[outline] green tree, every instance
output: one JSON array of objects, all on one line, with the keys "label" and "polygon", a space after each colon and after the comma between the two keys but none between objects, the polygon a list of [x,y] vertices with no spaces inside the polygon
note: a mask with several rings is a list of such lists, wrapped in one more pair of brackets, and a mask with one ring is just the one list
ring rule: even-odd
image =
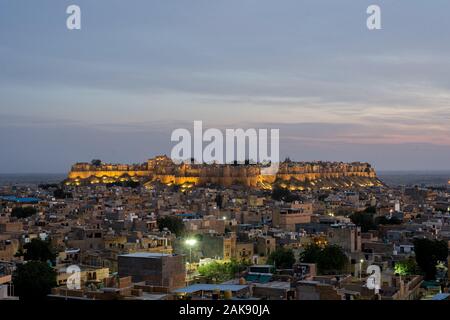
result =
[{"label": "green tree", "polygon": [[347,217],[353,214],[354,214],[354,210],[349,208],[342,207],[337,209],[336,214],[338,216],[343,216]]},{"label": "green tree", "polygon": [[94,159],[91,161],[91,165],[94,166],[98,167],[101,166],[102,162],[100,159]]},{"label": "green tree", "polygon": [[319,246],[314,243],[312,243],[307,246],[306,247],[300,255],[300,261],[307,263],[318,263],[321,253],[322,250],[320,246]]},{"label": "green tree", "polygon": [[17,267],[13,274],[13,283],[15,290],[15,292],[21,300],[43,300],[51,291],[51,289],[57,285],[56,280],[56,271],[45,262],[35,261],[30,261]]},{"label": "green tree", "polygon": [[276,268],[284,269],[288,269],[292,268],[292,267],[295,262],[295,257],[293,251],[290,249],[286,249],[282,247],[279,247],[269,255],[268,262],[268,264],[274,264]]},{"label": "green tree", "polygon": [[318,270],[321,274],[326,274],[339,273],[343,271],[348,263],[348,259],[341,247],[334,245],[328,245],[322,248],[315,244],[311,244],[305,248],[300,257],[300,261],[307,263],[316,263]]},{"label": "green tree", "polygon": [[226,267],[224,264],[213,261],[213,262],[199,266],[197,271],[200,275],[209,279],[214,282],[220,281],[220,282],[224,281],[229,280],[229,276],[227,273]]},{"label": "green tree", "polygon": [[322,249],[318,265],[319,270],[322,270],[323,273],[337,273],[341,272],[345,269],[347,262],[348,264],[348,259],[341,247],[334,245],[328,245]]},{"label": "green tree", "polygon": [[25,206],[27,207],[16,207],[12,209],[11,215],[12,217],[21,218],[27,218],[37,213],[37,211],[34,207],[30,206]]},{"label": "green tree", "polygon": [[161,231],[165,228],[166,228],[178,236],[182,235],[184,233],[184,229],[185,227],[183,222],[181,218],[176,217],[172,216],[164,216],[166,217],[161,217],[157,219],[157,223],[159,228]]},{"label": "green tree", "polygon": [[72,198],[72,194],[68,192],[65,192],[63,189],[59,188],[53,191],[53,196],[57,199],[61,199]]},{"label": "green tree", "polygon": [[361,232],[366,232],[370,230],[376,230],[377,228],[376,224],[374,222],[373,213],[372,213],[364,211],[362,212],[357,212],[351,215],[350,216],[351,221],[356,225],[361,227]]},{"label": "green tree", "polygon": [[276,184],[272,191],[272,199],[279,201],[290,202],[296,201],[300,201],[301,197],[297,195],[292,193],[289,189],[285,188],[283,188]]},{"label": "green tree", "polygon": [[117,181],[110,183],[108,183],[105,185],[109,188],[114,187],[119,187],[134,188],[132,189],[138,188],[141,184],[141,183],[137,181],[127,180],[125,181]]},{"label": "green tree", "polygon": [[438,263],[438,261],[446,261],[448,256],[448,245],[446,241],[440,240],[418,239],[413,240],[414,246],[415,255],[417,264],[422,272],[424,273],[427,280],[434,280],[436,275],[436,266]]},{"label": "green tree", "polygon": [[368,207],[362,212],[367,213],[375,214],[376,212],[376,207],[374,206],[370,206]]},{"label": "green tree", "polygon": [[198,272],[201,276],[205,277],[214,282],[223,282],[234,278],[237,274],[245,269],[249,265],[244,262],[238,262],[233,260],[228,262],[222,263],[215,261],[198,267]]},{"label": "green tree", "polygon": [[45,241],[35,238],[28,243],[23,246],[23,249],[25,249],[24,256],[24,260],[29,261],[54,262],[56,258],[56,254],[52,248],[49,241]]},{"label": "green tree", "polygon": [[398,274],[402,276],[412,275],[417,273],[417,265],[416,261],[413,258],[409,257],[411,258],[405,260],[396,262],[395,265],[394,269],[396,274]]},{"label": "green tree", "polygon": [[402,223],[403,221],[399,219],[393,217],[389,219],[385,216],[380,216],[382,217],[377,217],[375,220],[375,224],[378,225],[398,225]]},{"label": "green tree", "polygon": [[223,207],[224,198],[222,194],[217,194],[216,198],[215,199],[217,206],[220,209],[224,208]]}]

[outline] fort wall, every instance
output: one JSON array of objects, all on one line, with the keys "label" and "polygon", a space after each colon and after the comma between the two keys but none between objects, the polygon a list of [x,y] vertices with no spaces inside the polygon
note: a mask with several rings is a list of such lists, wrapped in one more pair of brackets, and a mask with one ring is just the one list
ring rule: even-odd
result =
[{"label": "fort wall", "polygon": [[262,165],[254,164],[228,165],[210,164],[175,164],[168,157],[160,156],[138,165],[106,164],[95,165],[87,163],[79,163],[74,165],[68,175],[67,184],[79,184],[88,183],[93,184],[132,180],[137,181],[142,181],[147,183],[158,182],[169,185],[181,185],[187,187],[197,185],[214,184],[223,186],[242,185],[250,187],[270,189],[273,185],[277,183],[284,187],[294,190],[318,187],[322,188],[333,187],[339,187],[383,185],[378,179],[375,170],[367,163],[318,162],[314,163],[294,162],[290,161],[281,163],[278,173],[274,175],[261,175]]}]

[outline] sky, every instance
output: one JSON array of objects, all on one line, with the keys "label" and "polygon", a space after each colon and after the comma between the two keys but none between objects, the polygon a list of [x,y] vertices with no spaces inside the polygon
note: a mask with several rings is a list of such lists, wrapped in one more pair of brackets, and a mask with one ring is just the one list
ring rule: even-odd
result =
[{"label": "sky", "polygon": [[[368,161],[378,170],[450,170],[450,2],[446,0],[338,0],[164,0],[70,0],[1,0],[0,5],[0,173],[66,173],[73,163],[99,158],[106,162],[121,163],[140,163],[158,154],[169,154],[174,144],[170,140],[171,131],[177,128],[193,129],[193,120],[202,120],[205,127],[226,128],[280,128],[280,156],[297,160]],[[367,6],[377,4],[381,9],[382,29],[370,31],[366,28]],[[71,3],[81,7],[81,30],[68,30],[66,9]]]}]

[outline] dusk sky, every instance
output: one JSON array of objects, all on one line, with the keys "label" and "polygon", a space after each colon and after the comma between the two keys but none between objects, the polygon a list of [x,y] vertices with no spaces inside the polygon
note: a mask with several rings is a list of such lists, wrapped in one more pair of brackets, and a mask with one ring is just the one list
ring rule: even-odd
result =
[{"label": "dusk sky", "polygon": [[[70,0],[1,0],[0,5],[0,173],[67,173],[72,163],[99,158],[107,162],[139,163],[158,154],[171,154],[170,134],[175,127],[192,130],[193,120],[202,120],[206,127],[231,128],[280,128],[281,157],[288,156],[295,160],[368,161],[378,170],[450,170],[450,0],[370,0],[214,0]],[[366,26],[366,7],[377,3],[382,9],[382,30],[369,31]],[[71,4],[80,5],[82,14],[82,30],[69,31],[66,27],[66,7]]]}]

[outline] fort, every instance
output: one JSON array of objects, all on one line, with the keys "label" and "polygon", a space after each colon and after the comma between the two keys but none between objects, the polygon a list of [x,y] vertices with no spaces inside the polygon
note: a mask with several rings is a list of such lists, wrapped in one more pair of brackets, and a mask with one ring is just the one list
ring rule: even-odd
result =
[{"label": "fort", "polygon": [[65,183],[69,185],[102,184],[130,181],[142,182],[147,186],[151,186],[156,183],[160,183],[168,185],[177,185],[184,189],[202,185],[216,185],[227,187],[234,185],[240,185],[252,188],[272,189],[275,184],[291,190],[306,190],[379,186],[383,185],[376,175],[374,168],[369,163],[357,162],[348,163],[338,162],[295,162],[287,159],[279,164],[279,169],[276,174],[268,175],[260,174],[264,166],[260,164],[241,163],[225,164],[208,164],[184,163],[176,164],[168,156],[157,156],[144,163],[131,165],[123,164],[88,163],[78,163],[72,166]]}]

